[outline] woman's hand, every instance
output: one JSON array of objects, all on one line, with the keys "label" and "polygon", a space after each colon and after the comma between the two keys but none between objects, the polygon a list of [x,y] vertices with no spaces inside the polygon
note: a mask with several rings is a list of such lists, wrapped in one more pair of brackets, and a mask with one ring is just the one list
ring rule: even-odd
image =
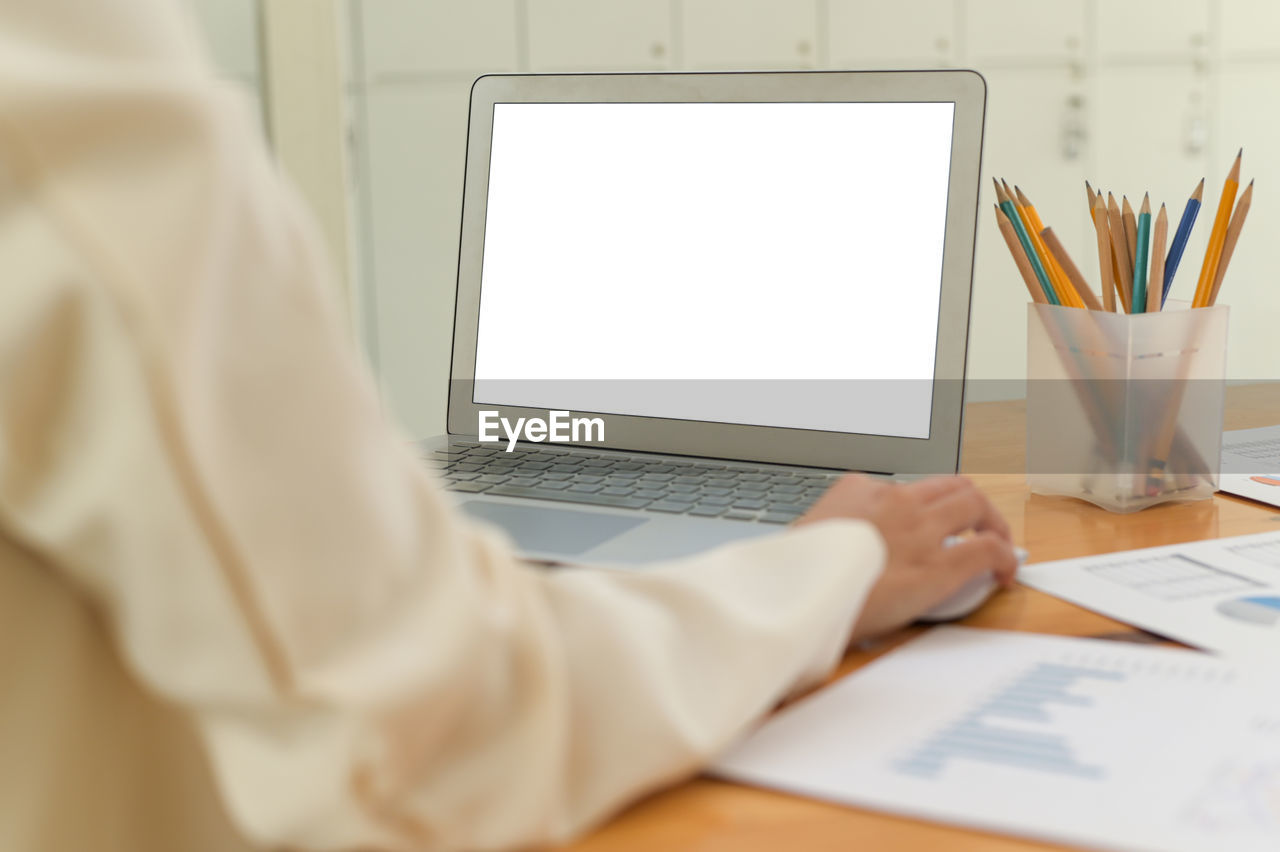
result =
[{"label": "woman's hand", "polygon": [[[901,485],[852,474],[839,480],[796,524],[804,524],[838,518],[865,519],[877,527],[888,550],[885,568],[871,591],[856,622],[851,640],[858,641],[906,625],[949,597],[969,580],[989,571],[1001,585],[1011,585],[1018,566],[1007,524],[991,503],[968,479],[956,476],[937,477]],[[951,546],[944,543],[950,536],[972,533]]]}]

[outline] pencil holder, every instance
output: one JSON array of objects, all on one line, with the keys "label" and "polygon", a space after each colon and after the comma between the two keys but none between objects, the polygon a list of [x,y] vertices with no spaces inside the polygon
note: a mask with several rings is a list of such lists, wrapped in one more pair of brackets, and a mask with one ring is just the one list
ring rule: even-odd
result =
[{"label": "pencil holder", "polygon": [[1206,499],[1217,489],[1222,437],[1228,307],[1189,309],[1184,303],[1170,302],[1163,311],[1138,314],[1112,313],[1040,304],[1028,305],[1027,478],[1030,490],[1037,494],[1077,497],[1114,512],[1134,512],[1166,501]]}]

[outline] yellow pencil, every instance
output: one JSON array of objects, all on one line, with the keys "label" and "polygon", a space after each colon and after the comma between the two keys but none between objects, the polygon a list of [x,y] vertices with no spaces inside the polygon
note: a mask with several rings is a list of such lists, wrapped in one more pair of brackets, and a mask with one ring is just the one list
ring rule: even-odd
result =
[{"label": "yellow pencil", "polygon": [[1151,246],[1149,282],[1147,288],[1145,311],[1149,313],[1162,310],[1162,295],[1165,259],[1165,252],[1168,230],[1168,218],[1165,205],[1162,203],[1155,222]]},{"label": "yellow pencil", "polygon": [[1225,182],[1206,251],[1192,306],[1203,307],[1208,304],[1217,270],[1221,258],[1227,230],[1239,183],[1242,154],[1241,148]]},{"label": "yellow pencil", "polygon": [[1227,230],[1220,260],[1207,304],[1211,306],[1215,305],[1228,266],[1233,253],[1251,203],[1253,184],[1252,180],[1241,196]]},{"label": "yellow pencil", "polygon": [[1027,210],[1014,196],[1012,189],[1002,180],[1004,198],[1008,200],[1026,233],[1037,260],[1044,271],[1057,303],[1064,306],[1070,306],[1070,302],[1063,290],[1051,264],[1047,250],[1039,236],[1038,230],[1033,227]]},{"label": "yellow pencil", "polygon": [[1041,236],[1044,226],[1034,206],[1019,188],[1015,186],[1015,208],[1023,216],[1029,232],[1053,281],[1055,289],[1063,305],[1080,308],[1085,308],[1085,303],[1072,284],[1064,270],[1045,244]]},{"label": "yellow pencil", "polygon": [[1062,269],[1087,309],[1097,311],[1102,310],[1102,306],[1067,251],[1051,228],[1045,228],[1041,233],[1041,237],[1049,250]]},{"label": "yellow pencil", "polygon": [[1035,273],[1038,282],[1047,302],[1057,306],[1061,304],[1048,273],[1041,262],[1034,245],[1013,202],[998,180],[992,177],[999,206],[1013,228],[1023,250],[1023,254]]}]

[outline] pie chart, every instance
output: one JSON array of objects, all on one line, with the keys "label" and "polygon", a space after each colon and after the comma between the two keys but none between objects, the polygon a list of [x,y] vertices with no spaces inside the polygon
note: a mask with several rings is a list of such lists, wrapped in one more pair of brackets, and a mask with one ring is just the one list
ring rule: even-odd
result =
[{"label": "pie chart", "polygon": [[1274,626],[1280,623],[1280,597],[1272,596],[1255,596],[1224,601],[1218,604],[1216,608],[1223,615],[1242,622],[1266,626]]}]

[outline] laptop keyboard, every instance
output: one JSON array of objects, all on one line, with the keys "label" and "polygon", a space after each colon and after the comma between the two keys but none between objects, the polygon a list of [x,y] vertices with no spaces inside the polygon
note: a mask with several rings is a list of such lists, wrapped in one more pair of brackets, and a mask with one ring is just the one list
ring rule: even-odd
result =
[{"label": "laptop keyboard", "polygon": [[834,472],[713,462],[672,460],[643,455],[582,451],[550,446],[536,448],[520,445],[510,452],[475,442],[455,442],[446,449],[428,452],[428,460],[442,470],[447,490],[639,510],[702,517],[720,517],[737,521],[786,524],[801,516],[840,474]]}]

